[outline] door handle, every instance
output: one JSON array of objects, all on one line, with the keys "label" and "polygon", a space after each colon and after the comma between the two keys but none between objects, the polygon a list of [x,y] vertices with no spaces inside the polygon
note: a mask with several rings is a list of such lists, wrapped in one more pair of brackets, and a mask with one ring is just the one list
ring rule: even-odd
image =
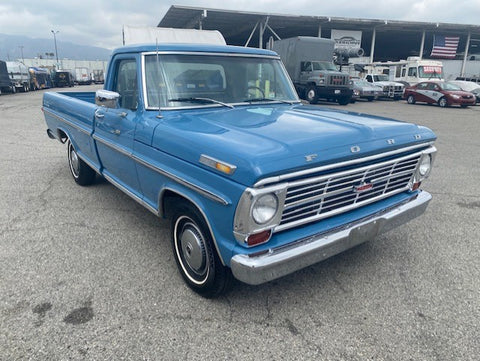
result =
[{"label": "door handle", "polygon": [[101,119],[99,118],[104,118],[105,115],[103,113],[99,112],[98,108],[95,112],[95,117]]}]

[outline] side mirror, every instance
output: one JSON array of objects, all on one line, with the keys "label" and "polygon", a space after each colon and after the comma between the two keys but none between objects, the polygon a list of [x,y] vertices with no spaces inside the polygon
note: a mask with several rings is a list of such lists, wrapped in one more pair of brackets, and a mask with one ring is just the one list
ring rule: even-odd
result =
[{"label": "side mirror", "polygon": [[101,89],[96,91],[95,96],[95,104],[101,106],[103,106],[107,108],[114,108],[114,109],[119,107],[118,104],[120,96],[120,94],[119,93],[107,90],[106,90]]}]

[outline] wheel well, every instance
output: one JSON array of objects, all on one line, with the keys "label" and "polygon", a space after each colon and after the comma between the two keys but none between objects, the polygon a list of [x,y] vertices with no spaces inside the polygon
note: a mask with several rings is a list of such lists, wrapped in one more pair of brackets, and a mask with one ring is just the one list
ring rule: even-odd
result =
[{"label": "wheel well", "polygon": [[175,206],[179,201],[184,201],[190,203],[194,207],[198,209],[197,205],[189,199],[182,195],[170,189],[167,189],[162,193],[160,201],[161,201],[160,206],[160,215],[164,218],[169,218],[173,215],[173,211]]}]

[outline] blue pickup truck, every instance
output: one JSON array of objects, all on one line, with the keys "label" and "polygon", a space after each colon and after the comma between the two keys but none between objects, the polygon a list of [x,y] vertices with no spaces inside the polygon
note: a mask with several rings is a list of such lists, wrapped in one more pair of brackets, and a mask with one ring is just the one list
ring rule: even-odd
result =
[{"label": "blue pickup truck", "polygon": [[215,45],[164,44],[129,46],[115,50],[110,61],[104,87],[96,92],[47,92],[42,99],[48,137],[67,144],[68,164],[74,181],[83,187],[93,183],[97,174],[103,177],[156,215],[171,218],[171,238],[173,253],[179,270],[187,285],[204,297],[215,297],[227,291],[233,277],[248,284],[256,285],[287,275],[373,238],[422,214],[431,199],[431,195],[420,189],[421,182],[429,176],[436,151],[434,146],[435,134],[428,128],[390,119],[302,104],[277,54],[269,50]]}]

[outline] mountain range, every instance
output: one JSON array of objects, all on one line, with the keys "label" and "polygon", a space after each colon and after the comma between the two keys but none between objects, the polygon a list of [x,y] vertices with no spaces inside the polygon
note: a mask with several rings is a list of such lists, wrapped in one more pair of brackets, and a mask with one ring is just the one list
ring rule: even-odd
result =
[{"label": "mountain range", "polygon": [[[0,34],[0,60],[13,60],[22,59],[22,50],[23,52],[23,58],[35,58],[39,57],[46,58],[55,58],[55,45],[53,35],[51,39],[35,39],[24,36],[14,35]],[[98,47],[81,45],[57,40],[58,59],[87,60],[100,60],[107,61],[111,53],[111,50]]]}]

